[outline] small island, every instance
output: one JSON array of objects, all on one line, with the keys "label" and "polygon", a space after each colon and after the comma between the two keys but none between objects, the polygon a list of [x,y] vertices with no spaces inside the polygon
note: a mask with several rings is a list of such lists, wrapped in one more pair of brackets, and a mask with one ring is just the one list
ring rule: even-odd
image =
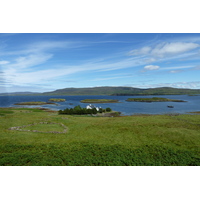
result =
[{"label": "small island", "polygon": [[41,105],[52,104],[56,104],[54,103],[48,102],[36,101],[34,102],[23,102],[13,104],[15,105]]},{"label": "small island", "polygon": [[84,99],[86,100],[82,100],[79,102],[86,103],[118,103],[119,101],[119,100],[105,99]]},{"label": "small island", "polygon": [[49,101],[54,102],[65,102],[66,100],[67,99],[56,98],[53,98],[49,99]]},{"label": "small island", "polygon": [[129,98],[125,101],[134,102],[185,102],[187,101],[172,99],[162,98],[158,97],[154,97],[152,98]]}]

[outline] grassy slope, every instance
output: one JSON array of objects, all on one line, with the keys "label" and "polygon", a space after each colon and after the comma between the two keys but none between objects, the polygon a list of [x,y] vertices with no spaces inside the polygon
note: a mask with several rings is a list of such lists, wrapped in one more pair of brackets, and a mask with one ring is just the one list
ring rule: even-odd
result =
[{"label": "grassy slope", "polygon": [[[13,114],[10,109],[4,109],[0,117],[0,122],[1,126],[0,133],[0,165],[88,165],[174,165],[200,165],[200,128],[199,123],[200,119],[200,115],[160,116],[161,115],[149,116],[133,116],[106,118],[108,117],[92,117],[59,115],[53,112],[46,112],[34,109],[15,109]],[[7,130],[11,127],[16,126],[28,125],[34,123],[39,123],[43,121],[61,123],[68,127],[68,132],[64,134],[24,132],[13,130]],[[40,124],[33,128],[44,130],[46,125]],[[56,125],[52,127],[62,129],[60,126]]]}]

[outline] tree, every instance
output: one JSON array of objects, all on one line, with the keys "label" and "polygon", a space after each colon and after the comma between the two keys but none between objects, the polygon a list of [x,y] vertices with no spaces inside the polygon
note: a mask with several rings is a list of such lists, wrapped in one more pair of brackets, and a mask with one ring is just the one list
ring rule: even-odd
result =
[{"label": "tree", "polygon": [[96,113],[100,112],[98,113],[109,112],[112,110],[109,108],[104,109],[100,108],[98,112],[97,109],[95,108],[90,109],[82,108],[81,107],[79,104],[78,106],[76,106],[73,108],[67,108],[63,110],[59,110],[58,113],[61,114],[73,115],[73,114],[77,115],[90,114],[98,114]]},{"label": "tree", "polygon": [[58,113],[60,114],[64,114],[62,110],[59,110]]},{"label": "tree", "polygon": [[111,112],[112,110],[112,109],[108,107],[107,109],[106,107],[106,112]]},{"label": "tree", "polygon": [[93,108],[92,111],[93,114],[97,114],[97,109],[95,108]]}]

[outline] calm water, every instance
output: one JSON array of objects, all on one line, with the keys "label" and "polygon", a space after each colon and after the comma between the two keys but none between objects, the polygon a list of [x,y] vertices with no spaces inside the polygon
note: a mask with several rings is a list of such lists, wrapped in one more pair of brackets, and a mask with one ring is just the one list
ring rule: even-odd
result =
[{"label": "calm water", "polygon": [[[39,107],[47,108],[54,110],[58,110],[68,108],[72,108],[77,105],[80,105],[81,107],[85,107],[88,105],[85,103],[81,103],[80,100],[87,99],[115,99],[119,100],[119,103],[94,104],[97,106],[101,106],[103,108],[109,107],[113,110],[118,111],[122,113],[122,115],[131,115],[140,113],[143,114],[154,114],[177,113],[184,113],[196,111],[200,111],[200,96],[177,95],[157,95],[153,96],[0,96],[0,107],[37,107],[39,106],[17,106],[13,104],[20,102],[35,101],[47,101],[51,98],[64,98],[68,101],[58,103],[58,105],[43,105]],[[154,102],[150,103],[142,102],[126,102],[125,100],[129,98],[137,98],[142,97],[146,98],[157,97],[162,97],[166,98],[184,100],[188,102]],[[174,108],[167,108],[168,104],[174,106]]]}]

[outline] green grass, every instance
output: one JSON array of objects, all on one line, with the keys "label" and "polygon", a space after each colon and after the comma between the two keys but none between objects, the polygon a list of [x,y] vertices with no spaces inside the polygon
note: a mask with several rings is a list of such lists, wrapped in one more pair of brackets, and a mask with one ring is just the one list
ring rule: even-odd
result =
[{"label": "green grass", "polygon": [[4,116],[6,114],[10,114],[15,113],[13,111],[6,108],[1,108],[0,111],[0,116]]},{"label": "green grass", "polygon": [[47,133],[52,131],[56,131],[61,132],[65,129],[58,124],[45,124],[37,123],[31,126],[29,124],[28,126],[22,127],[22,131],[28,130],[32,131],[35,130],[39,132],[47,132]]},{"label": "green grass", "polygon": [[[94,117],[59,115],[55,112],[48,112],[37,109],[30,109],[14,108],[12,109],[0,109],[0,114],[3,110],[4,115],[0,116],[0,165],[29,166],[69,165],[74,166],[90,166],[94,165],[99,166],[137,166],[135,165],[144,166],[181,166],[200,165],[200,115],[180,115],[176,116],[160,115],[115,117]],[[51,133],[43,133],[27,131],[8,130],[10,127],[23,126],[29,125],[35,123],[33,130],[37,128],[43,131],[61,131],[64,129],[59,124],[65,125],[68,129],[66,133],[59,134]],[[52,124],[40,124],[40,122],[52,122]]]}]

